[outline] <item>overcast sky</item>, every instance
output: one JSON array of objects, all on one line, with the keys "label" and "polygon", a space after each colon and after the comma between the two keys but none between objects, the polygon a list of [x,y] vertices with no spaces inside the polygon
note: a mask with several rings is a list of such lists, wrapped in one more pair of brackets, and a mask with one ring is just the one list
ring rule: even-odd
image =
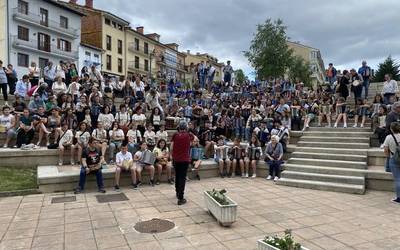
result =
[{"label": "overcast sky", "polygon": [[193,52],[205,52],[214,55],[222,61],[231,60],[234,68],[243,68],[247,74],[252,71],[242,54],[242,50],[247,50],[256,28],[256,24],[264,22],[268,18],[281,18],[288,27],[287,33],[292,41],[299,41],[304,44],[320,49],[326,66],[331,61],[340,69],[353,67],[358,68],[364,58],[373,67],[390,54],[396,59],[400,60],[400,30],[398,26],[400,22],[400,0],[340,0],[336,1],[302,0],[194,0],[94,0],[95,7],[107,10],[129,21],[132,27],[145,26],[145,33],[155,32],[161,35],[162,42],[175,42],[180,45],[179,49],[185,51],[189,49]]}]

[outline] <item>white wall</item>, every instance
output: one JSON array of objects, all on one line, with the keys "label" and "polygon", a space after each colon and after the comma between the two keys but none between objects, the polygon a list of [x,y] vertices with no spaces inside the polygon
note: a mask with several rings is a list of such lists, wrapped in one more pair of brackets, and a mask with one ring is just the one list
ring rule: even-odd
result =
[{"label": "white wall", "polygon": [[78,51],[80,43],[81,23],[81,16],[68,10],[41,0],[25,0],[29,5],[29,13],[28,18],[38,18],[40,12],[40,8],[48,9],[48,19],[55,27],[60,21],[60,16],[68,17],[68,28],[76,30],[76,37],[67,36],[53,30],[24,22],[13,19],[13,14],[18,6],[18,0],[13,0],[9,2],[8,10],[9,12],[9,23],[10,31],[9,29],[10,45],[9,51],[10,57],[10,63],[13,64],[17,71],[19,77],[28,72],[27,68],[18,66],[18,52],[30,55],[29,56],[29,64],[33,61],[39,64],[39,57],[48,59],[56,64],[61,60],[65,61],[69,61],[77,63],[77,59],[69,59],[58,56],[54,53],[46,54],[36,51],[29,51],[13,46],[13,39],[16,39],[18,32],[18,25],[29,29],[29,37],[30,41],[38,41],[38,32],[39,32],[49,35],[51,43],[52,49],[57,47],[57,39],[61,38],[70,42],[71,44],[71,52],[76,51],[76,58],[78,55]]},{"label": "white wall", "polygon": [[[79,71],[83,68],[81,67],[87,66],[89,69],[93,63],[96,62],[100,64],[95,68],[98,69],[100,72],[102,69],[101,65],[102,59],[102,55],[101,51],[96,50],[89,47],[83,46],[85,45],[80,45],[79,50],[79,61],[77,66],[79,70]],[[86,54],[86,52],[90,53],[90,57],[89,58]],[[95,55],[99,56],[98,57],[98,59],[96,59]]]}]

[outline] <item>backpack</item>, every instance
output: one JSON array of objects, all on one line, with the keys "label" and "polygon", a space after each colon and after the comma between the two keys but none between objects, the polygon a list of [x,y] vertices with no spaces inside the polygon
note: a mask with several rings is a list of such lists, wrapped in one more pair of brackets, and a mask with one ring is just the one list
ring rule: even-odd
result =
[{"label": "backpack", "polygon": [[398,164],[400,164],[400,146],[395,136],[392,133],[392,136],[396,144],[396,148],[395,152],[392,152],[392,156],[393,154],[392,159]]}]

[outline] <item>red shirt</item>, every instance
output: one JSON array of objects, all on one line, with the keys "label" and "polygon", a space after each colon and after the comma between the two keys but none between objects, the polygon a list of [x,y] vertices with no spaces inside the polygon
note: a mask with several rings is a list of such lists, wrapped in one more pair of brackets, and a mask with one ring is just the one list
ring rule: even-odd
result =
[{"label": "red shirt", "polygon": [[187,132],[176,132],[172,137],[173,146],[172,155],[173,161],[178,162],[190,162],[190,146],[191,142],[194,138],[194,137],[191,133]]}]

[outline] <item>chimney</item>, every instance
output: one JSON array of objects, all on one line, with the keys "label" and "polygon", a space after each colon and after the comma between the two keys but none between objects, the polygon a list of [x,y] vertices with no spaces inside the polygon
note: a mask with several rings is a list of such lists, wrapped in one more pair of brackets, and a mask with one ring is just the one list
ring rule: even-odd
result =
[{"label": "chimney", "polygon": [[136,27],[136,31],[142,34],[144,33],[144,27],[142,26],[138,26],[140,27]]},{"label": "chimney", "polygon": [[190,50],[187,50],[187,54],[190,54]]},{"label": "chimney", "polygon": [[87,8],[93,8],[93,0],[86,0],[85,5]]},{"label": "chimney", "polygon": [[73,4],[77,4],[77,0],[70,0],[69,3]]}]

